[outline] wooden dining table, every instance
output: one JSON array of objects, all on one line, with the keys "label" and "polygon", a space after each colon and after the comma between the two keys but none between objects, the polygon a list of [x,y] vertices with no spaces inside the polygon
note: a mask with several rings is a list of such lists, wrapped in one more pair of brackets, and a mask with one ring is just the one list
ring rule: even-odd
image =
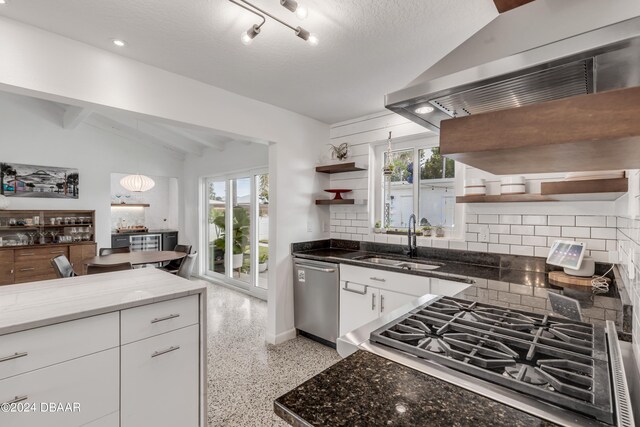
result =
[{"label": "wooden dining table", "polygon": [[171,251],[133,251],[135,252],[123,253],[116,253],[108,255],[92,257],[84,260],[84,265],[91,265],[108,266],[116,264],[125,263],[129,262],[133,265],[140,265],[147,264],[162,263],[183,258],[188,254],[183,252]]}]

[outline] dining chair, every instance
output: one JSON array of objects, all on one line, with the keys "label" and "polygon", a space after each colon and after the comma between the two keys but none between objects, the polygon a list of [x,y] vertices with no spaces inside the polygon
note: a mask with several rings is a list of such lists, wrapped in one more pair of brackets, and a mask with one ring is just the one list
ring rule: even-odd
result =
[{"label": "dining chair", "polygon": [[65,255],[59,255],[51,259],[51,264],[55,271],[58,278],[65,278],[78,276],[73,269],[73,267]]},{"label": "dining chair", "polygon": [[117,271],[130,270],[132,269],[132,264],[128,262],[124,262],[126,263],[122,263],[107,265],[88,265],[87,270],[87,275],[93,274],[97,274]]},{"label": "dining chair", "polygon": [[190,278],[193,268],[195,264],[195,260],[197,256],[197,250],[193,254],[189,254],[184,258],[182,263],[176,275],[183,278],[188,279]]},{"label": "dining chair", "polygon": [[[170,261],[168,264],[159,268],[165,271],[169,272],[176,275],[186,257],[184,258],[178,259]],[[173,250],[176,252],[180,252],[190,254],[192,247],[191,245],[179,245],[181,244],[175,246]]]},{"label": "dining chair", "polygon": [[104,256],[119,253],[130,253],[130,248],[128,247],[121,247],[119,248],[101,248],[99,251],[99,256]]}]

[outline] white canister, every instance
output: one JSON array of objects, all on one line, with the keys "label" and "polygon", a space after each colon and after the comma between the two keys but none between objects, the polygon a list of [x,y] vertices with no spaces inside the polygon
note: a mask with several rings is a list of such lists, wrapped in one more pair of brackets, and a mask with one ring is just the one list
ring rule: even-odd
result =
[{"label": "white canister", "polygon": [[464,195],[486,195],[486,184],[484,179],[475,178],[471,179],[465,179]]},{"label": "white canister", "polygon": [[522,176],[506,176],[501,178],[501,194],[505,195],[512,194],[526,194],[526,179]]}]

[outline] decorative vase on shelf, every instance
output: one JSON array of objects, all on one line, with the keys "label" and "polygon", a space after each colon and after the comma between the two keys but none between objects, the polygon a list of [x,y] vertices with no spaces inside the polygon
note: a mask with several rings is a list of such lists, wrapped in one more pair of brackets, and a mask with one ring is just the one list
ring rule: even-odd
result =
[{"label": "decorative vase on shelf", "polygon": [[9,205],[10,205],[9,198],[3,195],[0,195],[0,210],[4,210],[8,209]]},{"label": "decorative vase on shelf", "polygon": [[336,159],[339,161],[344,161],[347,159],[348,153],[348,147],[349,149],[348,143],[343,143],[338,146],[334,146],[333,144],[329,144],[331,148],[331,155],[332,159]]}]

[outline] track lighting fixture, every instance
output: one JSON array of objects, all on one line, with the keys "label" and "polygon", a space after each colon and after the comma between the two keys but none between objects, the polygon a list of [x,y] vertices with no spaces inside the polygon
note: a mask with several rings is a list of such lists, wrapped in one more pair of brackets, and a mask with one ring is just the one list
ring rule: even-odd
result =
[{"label": "track lighting fixture", "polygon": [[[318,37],[301,27],[294,27],[276,17],[246,0],[228,0],[232,3],[260,17],[263,21],[259,24],[253,25],[248,31],[241,33],[241,42],[248,46],[260,32],[262,26],[266,21],[265,15],[294,31],[295,35],[306,41],[312,46],[317,46],[319,42]],[[307,13],[307,9],[295,0],[281,0],[281,4],[289,10],[296,13],[300,17],[306,17]]]},{"label": "track lighting fixture", "polygon": [[297,15],[301,19],[305,19],[308,14],[308,10],[305,5],[295,0],[280,0],[280,4],[284,7]]}]

